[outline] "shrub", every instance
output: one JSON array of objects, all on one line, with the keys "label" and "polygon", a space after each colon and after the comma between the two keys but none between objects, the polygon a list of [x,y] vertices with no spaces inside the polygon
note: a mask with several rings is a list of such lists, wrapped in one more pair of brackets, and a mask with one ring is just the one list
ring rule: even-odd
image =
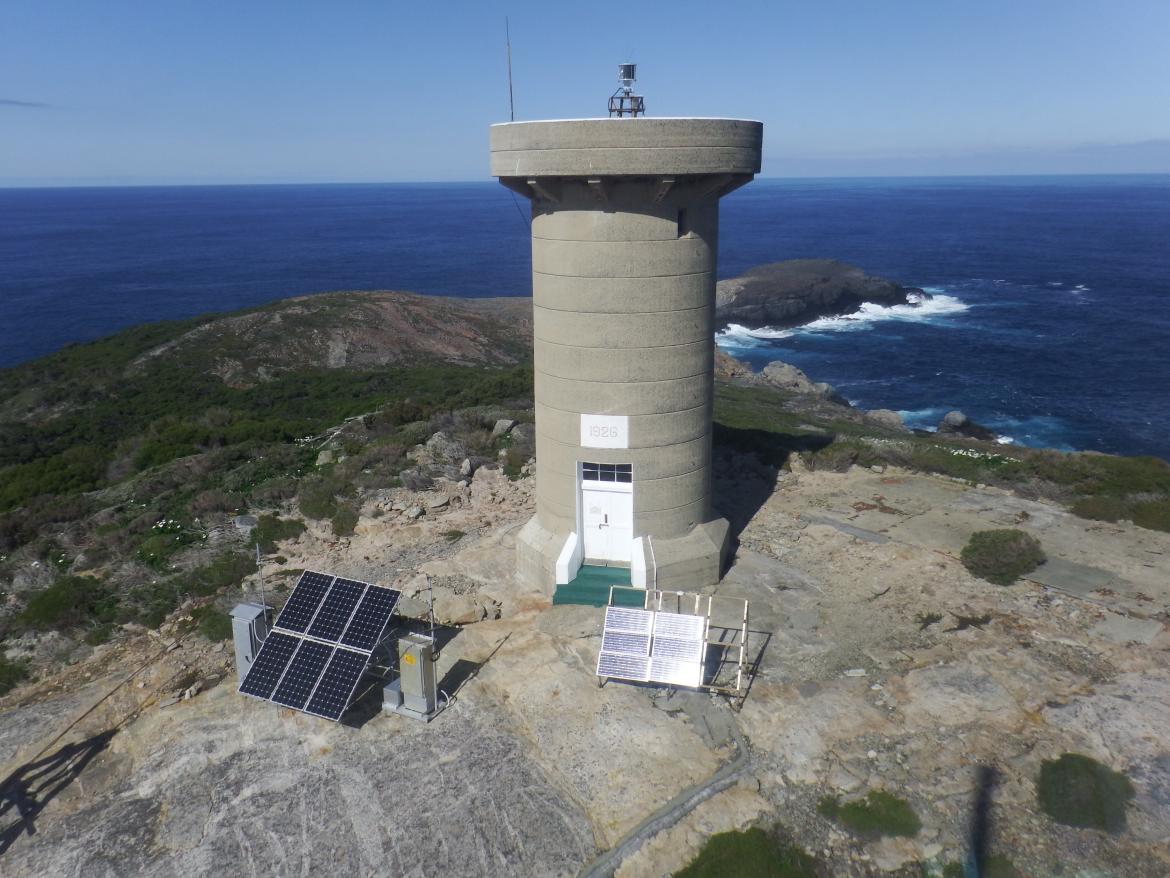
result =
[{"label": "shrub", "polygon": [[47,588],[32,595],[17,619],[18,625],[42,630],[70,628],[91,621],[102,623],[113,621],[117,612],[117,599],[100,581],[90,577],[68,576],[59,579]]},{"label": "shrub", "polygon": [[340,504],[332,519],[333,534],[339,537],[352,535],[359,520],[359,514],[356,508],[349,504]]},{"label": "shrub", "polygon": [[201,635],[210,641],[215,642],[231,639],[233,635],[231,616],[212,604],[195,609],[192,613],[192,617],[196,624]]},{"label": "shrub", "polygon": [[1025,532],[1012,529],[999,529],[974,533],[961,553],[961,561],[972,574],[985,580],[1000,585],[1011,585],[1021,576],[1032,571],[1046,559],[1038,540]]},{"label": "shrub", "polygon": [[260,546],[261,551],[267,554],[277,551],[277,542],[294,539],[302,534],[305,530],[305,524],[298,519],[283,519],[270,515],[261,515],[251,535],[252,541]]},{"label": "shrub", "polygon": [[683,869],[676,873],[675,878],[721,878],[734,875],[738,878],[817,878],[816,861],[798,847],[773,837],[757,826],[742,832],[734,831],[719,833],[710,837],[696,859]]},{"label": "shrub", "polygon": [[878,790],[869,792],[863,799],[841,803],[837,797],[825,797],[818,806],[818,812],[824,816],[834,820],[858,835],[870,838],[885,836],[913,837],[921,830],[921,823],[909,803],[887,792]]},{"label": "shrub", "polygon": [[331,519],[337,512],[336,488],[331,480],[319,478],[310,478],[303,481],[298,492],[298,503],[302,514],[309,518],[317,520]]},{"label": "shrub", "polygon": [[1091,758],[1080,754],[1065,753],[1055,760],[1046,760],[1042,763],[1037,783],[1037,796],[1041,809],[1057,822],[1071,826],[1101,829],[1114,833],[1124,830],[1126,823],[1126,805],[1134,795],[1134,788],[1126,776],[1113,770]]},{"label": "shrub", "polygon": [[25,662],[9,660],[0,650],[0,695],[4,695],[29,676]]},{"label": "shrub", "polygon": [[225,588],[238,586],[245,577],[256,570],[255,559],[251,554],[239,554],[229,552],[221,555],[210,564],[191,570],[177,585],[176,590],[180,593],[188,593],[200,596],[213,594]]}]

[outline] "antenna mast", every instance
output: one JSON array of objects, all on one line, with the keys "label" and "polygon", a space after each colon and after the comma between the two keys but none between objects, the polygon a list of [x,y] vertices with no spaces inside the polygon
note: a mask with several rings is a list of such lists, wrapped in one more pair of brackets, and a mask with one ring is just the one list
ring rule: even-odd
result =
[{"label": "antenna mast", "polygon": [[506,16],[505,20],[506,30],[506,45],[508,86],[510,115],[510,121],[514,121],[514,108],[511,61],[510,32],[509,20]]}]

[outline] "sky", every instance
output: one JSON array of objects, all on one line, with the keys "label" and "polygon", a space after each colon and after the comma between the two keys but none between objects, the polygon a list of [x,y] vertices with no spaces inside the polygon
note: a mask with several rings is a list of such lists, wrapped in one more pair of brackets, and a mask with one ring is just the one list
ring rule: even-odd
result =
[{"label": "sky", "polygon": [[487,180],[487,126],[509,118],[504,18],[510,21],[516,120],[604,115],[619,61],[634,60],[650,116],[739,116],[765,122],[763,177],[1034,173],[1170,173],[1170,0],[979,0],[823,0],[819,2],[491,2],[296,2],[5,0],[0,26],[0,185]]}]

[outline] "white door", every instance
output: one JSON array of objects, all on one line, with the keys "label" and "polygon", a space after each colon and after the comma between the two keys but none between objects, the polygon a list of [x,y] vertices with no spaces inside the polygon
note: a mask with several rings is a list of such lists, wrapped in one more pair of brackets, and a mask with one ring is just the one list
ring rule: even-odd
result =
[{"label": "white door", "polygon": [[632,538],[632,492],[630,484],[621,484],[582,482],[582,526],[584,538],[584,553],[586,561],[607,561],[630,562]]}]

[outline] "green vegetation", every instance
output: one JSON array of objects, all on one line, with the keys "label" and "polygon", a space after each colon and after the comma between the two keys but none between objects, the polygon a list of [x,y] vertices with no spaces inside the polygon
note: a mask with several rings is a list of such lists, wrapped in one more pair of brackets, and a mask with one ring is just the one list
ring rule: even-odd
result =
[{"label": "green vegetation", "polygon": [[0,696],[4,695],[28,677],[27,665],[23,662],[10,660],[0,650]]},{"label": "green vegetation", "polygon": [[277,551],[276,543],[297,538],[306,530],[305,523],[297,519],[284,519],[268,514],[259,516],[257,523],[251,534],[252,541],[258,545],[263,553],[271,554]]},{"label": "green vegetation", "polygon": [[192,610],[192,617],[201,635],[210,641],[217,642],[230,639],[233,634],[231,618],[229,614],[221,610],[212,603]]},{"label": "green vegetation", "polygon": [[1089,453],[1067,453],[1018,447],[990,449],[985,443],[955,441],[942,442],[934,436],[901,434],[845,419],[825,418],[802,410],[804,403],[790,409],[791,395],[770,388],[717,385],[715,397],[715,444],[753,453],[772,466],[783,466],[791,453],[799,452],[810,468],[842,471],[853,465],[890,465],[948,476],[973,484],[982,483],[1017,490],[1023,495],[1068,504],[1075,514],[1088,518],[1112,521],[1127,519],[1142,527],[1170,532],[1170,463],[1154,457],[1120,457]]},{"label": "green vegetation", "polygon": [[1046,560],[1039,542],[1035,537],[1022,531],[1011,529],[999,529],[977,532],[972,535],[960,555],[962,563],[973,575],[998,585],[1011,585],[1024,575],[1029,573]]},{"label": "green vegetation", "polygon": [[17,627],[41,630],[72,628],[89,622],[104,623],[113,621],[117,614],[118,605],[116,597],[102,581],[90,577],[76,576],[66,576],[60,578],[47,588],[33,594],[16,620]]},{"label": "green vegetation", "polygon": [[359,512],[354,505],[348,503],[338,504],[331,521],[332,528],[334,535],[340,537],[352,535],[359,520]]},{"label": "green vegetation", "polygon": [[1037,783],[1037,796],[1041,809],[1057,822],[1071,826],[1101,829],[1111,833],[1118,833],[1126,827],[1126,806],[1134,795],[1134,788],[1128,778],[1091,758],[1080,754],[1065,753],[1055,760],[1045,760],[1042,764]]},{"label": "green vegetation", "polygon": [[908,802],[884,791],[871,791],[862,799],[843,803],[835,796],[824,797],[818,805],[818,812],[823,816],[836,821],[859,836],[870,838],[885,836],[913,837],[921,830],[921,822]]},{"label": "green vegetation", "polygon": [[456,542],[465,535],[464,531],[456,529],[452,529],[444,532],[443,535],[448,541],[452,543]]},{"label": "green vegetation", "polygon": [[676,874],[674,878],[724,878],[729,875],[738,878],[817,878],[816,861],[802,850],[756,827],[741,832],[733,831],[716,834],[709,839],[696,859]]}]

